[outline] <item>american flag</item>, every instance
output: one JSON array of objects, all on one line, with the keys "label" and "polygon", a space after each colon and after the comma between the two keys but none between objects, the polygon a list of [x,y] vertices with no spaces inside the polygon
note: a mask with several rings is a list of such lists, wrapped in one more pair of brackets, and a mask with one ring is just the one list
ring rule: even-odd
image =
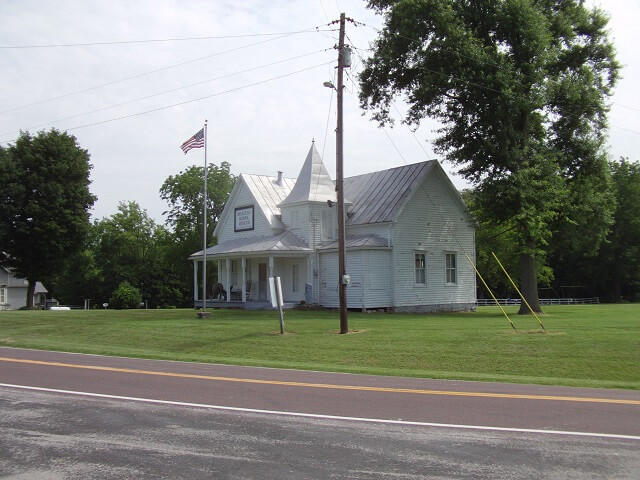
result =
[{"label": "american flag", "polygon": [[204,141],[204,128],[195,134],[182,144],[180,148],[182,149],[185,155],[190,149],[196,148],[200,148],[204,147],[205,142]]}]

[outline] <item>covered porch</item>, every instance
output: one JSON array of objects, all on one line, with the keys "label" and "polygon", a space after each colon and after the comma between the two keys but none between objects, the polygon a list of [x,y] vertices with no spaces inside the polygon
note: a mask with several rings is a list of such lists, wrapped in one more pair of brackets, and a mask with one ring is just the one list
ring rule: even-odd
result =
[{"label": "covered porch", "polygon": [[[291,308],[305,299],[305,293],[309,293],[307,284],[312,284],[311,261],[312,251],[289,231],[275,236],[267,237],[237,239],[207,248],[207,260],[217,260],[217,274],[218,282],[223,288],[207,284],[207,293],[206,308],[214,308],[271,309],[270,296],[269,277],[279,276],[281,280],[285,307]],[[201,279],[201,268],[204,256],[202,251],[194,254],[190,257],[194,265],[194,309],[203,307]]]}]

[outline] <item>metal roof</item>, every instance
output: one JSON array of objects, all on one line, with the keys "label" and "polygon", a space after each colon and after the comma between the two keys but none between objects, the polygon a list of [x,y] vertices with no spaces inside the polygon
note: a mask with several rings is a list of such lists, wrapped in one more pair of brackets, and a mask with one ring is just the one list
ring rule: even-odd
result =
[{"label": "metal roof", "polygon": [[[345,247],[349,249],[364,248],[384,248],[389,247],[387,239],[386,239],[374,234],[367,234],[363,235],[350,235],[345,238]],[[338,241],[336,240],[318,246],[317,250],[334,250],[338,249]]]},{"label": "metal roof", "polygon": [[296,180],[289,178],[282,178],[282,184],[278,185],[276,177],[261,175],[245,174],[240,175],[254,197],[258,205],[264,213],[272,228],[279,228],[284,229],[284,225],[280,221],[277,216],[280,215],[280,209],[278,205],[288,196],[294,187]]},{"label": "metal roof", "polygon": [[321,202],[326,203],[328,199],[333,202],[337,201],[335,189],[335,185],[328,173],[316,148],[313,142],[304,163],[296,180],[295,185],[287,197],[279,205],[289,205],[304,202]]},{"label": "metal roof", "polygon": [[[231,254],[272,253],[310,253],[313,251],[303,243],[300,239],[290,232],[286,231],[277,235],[266,237],[254,237],[233,239],[211,247],[207,248],[207,256],[227,256]],[[203,256],[203,252],[199,251],[191,255],[189,259],[195,259]]]},{"label": "metal roof", "polygon": [[420,186],[424,178],[437,163],[436,159],[414,164],[347,178],[344,179],[344,194],[352,203],[348,210],[347,225],[357,225],[389,222],[394,221],[416,189]]}]

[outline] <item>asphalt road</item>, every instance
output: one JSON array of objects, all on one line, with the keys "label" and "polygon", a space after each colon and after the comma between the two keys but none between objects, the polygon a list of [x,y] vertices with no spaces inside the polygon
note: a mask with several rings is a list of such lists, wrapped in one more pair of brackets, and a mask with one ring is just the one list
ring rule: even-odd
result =
[{"label": "asphalt road", "polygon": [[362,376],[119,358],[0,348],[0,477],[6,478],[447,478],[640,478],[640,392]]}]

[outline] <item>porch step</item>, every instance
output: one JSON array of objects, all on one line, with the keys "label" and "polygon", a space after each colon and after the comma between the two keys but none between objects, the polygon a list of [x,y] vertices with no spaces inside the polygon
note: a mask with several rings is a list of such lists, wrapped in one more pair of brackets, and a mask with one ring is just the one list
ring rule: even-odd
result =
[{"label": "porch step", "polygon": [[[245,302],[239,301],[231,301],[207,300],[206,304],[206,308],[211,309],[229,308],[232,309],[259,310],[278,310],[272,307],[270,302],[262,301],[249,301]],[[285,302],[282,309],[291,309],[296,306],[296,302]],[[201,309],[203,305],[203,300],[198,300],[194,302],[194,309]]]}]

